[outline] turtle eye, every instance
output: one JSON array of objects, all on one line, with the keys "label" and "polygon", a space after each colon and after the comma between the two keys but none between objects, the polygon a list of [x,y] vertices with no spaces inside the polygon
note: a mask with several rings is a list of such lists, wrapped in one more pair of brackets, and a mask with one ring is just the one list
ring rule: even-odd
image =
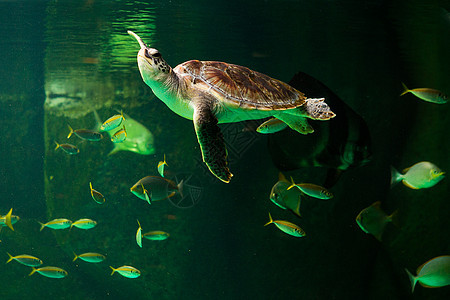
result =
[{"label": "turtle eye", "polygon": [[158,58],[161,57],[161,53],[157,52],[152,55],[154,58]]}]

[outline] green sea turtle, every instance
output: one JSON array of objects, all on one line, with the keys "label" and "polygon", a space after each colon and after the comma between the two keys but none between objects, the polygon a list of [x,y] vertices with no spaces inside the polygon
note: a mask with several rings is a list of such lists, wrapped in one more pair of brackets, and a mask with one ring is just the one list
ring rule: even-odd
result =
[{"label": "green sea turtle", "polygon": [[167,105],[172,111],[185,118],[193,120],[198,141],[201,149],[203,160],[214,175],[227,184],[233,176],[228,167],[227,152],[223,136],[217,124],[273,117],[277,118],[284,122],[291,128],[303,134],[312,133],[313,129],[307,122],[305,118],[317,120],[327,120],[336,116],[322,98],[316,99],[306,98],[303,93],[280,81],[242,66],[235,65],[222,62],[190,60],[179,65],[172,69],[164,60],[158,50],[147,46],[138,35],[131,31],[127,31],[139,42],[141,48],[138,53],[137,58],[139,69],[144,82],[151,88],[155,95]]}]

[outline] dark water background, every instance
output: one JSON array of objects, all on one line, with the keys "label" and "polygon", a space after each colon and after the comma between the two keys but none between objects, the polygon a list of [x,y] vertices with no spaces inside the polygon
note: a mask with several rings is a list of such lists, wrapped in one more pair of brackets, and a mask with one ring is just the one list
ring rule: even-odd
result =
[{"label": "dark water background", "polygon": [[[411,190],[401,186],[389,189],[389,165],[402,169],[422,160],[434,162],[445,171],[450,170],[448,129],[450,125],[448,105],[433,105],[409,96],[399,98],[402,81],[411,87],[432,87],[449,94],[450,38],[450,4],[444,1],[85,1],[0,1],[0,129],[0,213],[5,215],[12,206],[21,219],[15,226],[15,233],[4,227],[0,234],[0,255],[7,261],[7,253],[37,255],[45,264],[62,267],[70,273],[66,279],[54,280],[36,274],[28,278],[29,268],[14,262],[0,267],[0,299],[240,299],[252,297],[258,299],[444,299],[450,296],[449,288],[427,289],[417,286],[413,296],[404,268],[414,271],[420,264],[438,255],[450,254],[449,187],[447,179],[428,190]],[[280,210],[269,201],[269,191],[279,176],[267,151],[267,137],[243,131],[245,124],[223,125],[228,142],[233,180],[226,186],[204,171],[192,123],[177,116],[158,100],[141,80],[136,63],[138,44],[125,33],[134,30],[149,44],[159,49],[171,67],[190,59],[225,61],[245,66],[286,82],[300,70],[321,80],[366,120],[371,132],[374,156],[369,165],[346,173],[332,190],[336,196],[332,201],[302,204],[303,219]],[[106,156],[113,146],[105,140],[97,144],[78,142],[81,154],[70,157],[54,149],[54,140],[65,141],[68,123],[75,127],[94,128],[95,122],[92,113],[95,108],[104,119],[120,108],[147,127],[155,136],[156,155],[146,156],[125,152]],[[156,164],[166,153],[171,177],[193,174],[200,194],[198,202],[180,208],[167,201],[150,206],[129,193],[129,187],[142,177],[156,174]],[[399,209],[399,227],[389,225],[382,243],[361,231],[355,222],[357,213],[378,199],[388,214]],[[98,221],[98,226],[92,230],[39,231],[38,223],[58,217],[77,218],[88,217]],[[274,217],[298,223],[309,235],[296,240],[271,227],[264,227],[269,210]],[[172,234],[167,241],[152,243],[146,240],[142,249],[135,244],[136,218],[146,231],[162,229]],[[97,266],[82,262],[72,263],[73,253],[93,252],[107,254],[107,260]],[[133,280],[110,274],[109,266],[133,265],[142,271],[142,277]],[[90,180],[108,199],[101,207],[91,201],[88,186]],[[59,93],[67,105],[51,106],[48,99]],[[302,170],[291,174],[303,178]]]}]

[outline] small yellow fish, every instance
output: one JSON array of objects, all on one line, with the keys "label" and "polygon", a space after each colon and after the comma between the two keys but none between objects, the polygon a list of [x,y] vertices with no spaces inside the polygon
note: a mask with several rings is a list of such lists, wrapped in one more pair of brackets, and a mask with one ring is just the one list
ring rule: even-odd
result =
[{"label": "small yellow fish", "polygon": [[105,201],[105,197],[99,192],[94,189],[93,190],[92,184],[90,181],[90,192],[92,197],[95,202],[99,204],[103,204]]},{"label": "small yellow fish", "polygon": [[63,278],[67,276],[68,275],[67,271],[57,267],[47,266],[48,267],[44,267],[37,269],[33,267],[32,270],[32,272],[28,275],[30,276],[34,274],[36,272],[46,277],[53,278]]},{"label": "small yellow fish", "polygon": [[55,219],[44,224],[40,222],[38,222],[41,226],[40,231],[41,231],[46,227],[57,230],[61,229],[65,229],[71,227],[72,221],[69,221],[71,220],[60,218],[62,219]]},{"label": "small yellow fish", "polygon": [[293,179],[291,176],[291,182],[292,184],[286,189],[289,190],[294,187],[296,187],[305,194],[311,197],[317,198],[323,200],[327,200],[333,198],[333,194],[325,188],[315,184],[307,183],[296,184]]},{"label": "small yellow fish", "polygon": [[70,144],[60,144],[55,141],[56,146],[55,149],[56,151],[59,147],[60,148],[65,152],[68,154],[73,155],[77,154],[81,151],[75,146]]},{"label": "small yellow fish", "polygon": [[262,123],[256,130],[258,133],[267,134],[278,132],[285,129],[288,125],[279,119],[275,118],[272,118]]},{"label": "small yellow fish", "polygon": [[41,265],[44,263],[40,259],[30,255],[25,254],[21,255],[13,256],[9,253],[7,251],[7,253],[9,257],[8,261],[5,263],[8,263],[12,261],[13,260],[15,260],[20,263],[24,265],[32,267],[36,267]]},{"label": "small yellow fish", "polygon": [[8,211],[8,214],[3,216],[0,215],[0,232],[2,228],[2,227],[7,226],[14,231],[13,225],[19,221],[19,216],[13,215],[12,214],[12,207],[9,213]]},{"label": "small yellow fish", "polygon": [[4,217],[4,221],[5,219],[4,223],[13,231],[14,231],[14,229],[12,225],[12,212],[13,208],[11,208],[9,212]]},{"label": "small yellow fish", "polygon": [[139,270],[131,266],[122,266],[116,269],[111,266],[110,267],[113,271],[112,270],[111,276],[116,272],[117,272],[121,275],[128,278],[136,278],[140,276],[141,274]]},{"label": "small yellow fish", "polygon": [[442,180],[444,177],[445,172],[444,172],[437,166],[430,162],[423,161],[415,164],[412,166],[403,170],[403,174],[399,173],[395,168],[391,167],[391,186],[400,181],[406,186],[412,189],[417,189],[428,188],[432,187]]},{"label": "small yellow fish", "polygon": [[67,137],[68,139],[74,134],[83,140],[94,141],[100,141],[103,137],[104,136],[100,133],[92,130],[86,129],[81,129],[73,130],[73,129],[69,124],[68,126],[70,131]]},{"label": "small yellow fish", "polygon": [[111,138],[111,141],[114,143],[121,143],[126,140],[127,135],[126,128],[125,130],[125,125],[123,125],[123,128],[119,130],[115,133],[113,135]]},{"label": "small yellow fish", "polygon": [[285,233],[295,237],[302,237],[306,236],[306,234],[304,230],[297,225],[283,220],[273,220],[270,213],[269,214],[269,222],[264,225],[265,226],[270,225],[268,224],[274,223],[279,229]]},{"label": "small yellow fish", "polygon": [[118,127],[122,122],[122,121],[126,121],[125,120],[122,110],[120,114],[121,115],[115,115],[106,120],[101,126],[100,129],[102,131],[108,131]]},{"label": "small yellow fish", "polygon": [[442,255],[444,256],[439,256],[432,259],[419,266],[417,270],[417,275],[413,276],[406,268],[405,270],[410,280],[412,288],[412,292],[414,292],[415,286],[418,281],[423,287],[430,288],[435,288],[450,285],[450,255]]},{"label": "small yellow fish", "polygon": [[448,96],[438,90],[427,88],[421,88],[411,89],[413,90],[408,89],[404,83],[402,83],[404,90],[400,95],[401,96],[405,95],[406,93],[410,92],[417,97],[425,101],[433,103],[442,104],[447,103],[448,101]]},{"label": "small yellow fish", "polygon": [[140,224],[138,220],[137,220],[139,227],[136,234],[136,241],[138,245],[138,246],[142,248],[142,229]]},{"label": "small yellow fish", "polygon": [[73,261],[75,261],[79,258],[84,261],[92,263],[97,263],[101,262],[107,258],[103,255],[98,253],[92,253],[88,252],[90,253],[85,253],[78,255],[77,256],[74,252],[75,257],[74,257]]},{"label": "small yellow fish", "polygon": [[150,231],[152,232],[148,232],[144,234],[143,233],[143,237],[150,240],[166,240],[170,235],[169,233],[162,231]]},{"label": "small yellow fish", "polygon": [[74,226],[78,228],[83,229],[85,230],[90,229],[96,226],[97,224],[97,222],[93,220],[89,219],[79,219],[71,224],[70,228],[72,228]]},{"label": "small yellow fish", "polygon": [[166,157],[164,153],[164,160],[159,162],[157,167],[158,171],[162,178],[163,176],[164,178],[164,166],[168,166],[168,164],[166,162]]}]

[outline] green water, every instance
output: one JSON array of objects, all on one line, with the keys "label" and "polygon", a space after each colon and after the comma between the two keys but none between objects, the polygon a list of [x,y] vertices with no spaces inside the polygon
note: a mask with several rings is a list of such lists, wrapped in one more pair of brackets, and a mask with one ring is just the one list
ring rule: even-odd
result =
[{"label": "green water", "polygon": [[[85,0],[81,1],[0,1],[0,127],[2,131],[0,147],[0,214],[5,215],[11,207],[21,220],[14,225],[15,233],[4,226],[0,233],[0,261],[11,255],[27,254],[37,256],[47,265],[63,268],[69,275],[63,279],[52,279],[36,274],[28,278],[31,269],[16,262],[0,265],[0,299],[11,299],[299,299],[447,299],[450,295],[450,288],[426,289],[417,285],[413,295],[404,267],[414,273],[418,266],[436,256],[450,254],[450,210],[448,177],[431,189],[413,190],[400,185],[389,188],[389,165],[402,169],[424,160],[433,162],[445,171],[450,171],[449,106],[426,103],[410,95],[399,98],[402,81],[410,87],[431,87],[450,95],[450,4],[443,1],[112,1]],[[225,184],[211,176],[203,164],[192,122],[176,115],[155,97],[141,78],[136,61],[139,45],[126,31],[131,29],[160,52],[172,67],[191,59],[223,61],[245,66],[286,82],[299,70],[309,74],[328,86],[365,120],[371,133],[373,158],[369,164],[345,173],[331,190],[336,197],[326,202],[304,199],[301,219],[271,203],[269,194],[279,175],[267,148],[267,136],[256,134],[244,123],[222,125],[228,148],[230,168],[234,175],[230,184]],[[155,154],[143,155],[124,151],[108,156],[113,147],[111,141],[89,142],[72,137],[69,141],[79,147],[80,153],[71,157],[55,147],[54,141],[67,142],[68,124],[75,128],[95,128],[94,109],[103,121],[122,110],[153,133]],[[167,160],[167,177],[176,180],[191,178],[188,186],[189,196],[182,200],[158,201],[150,206],[130,193],[129,188],[143,176],[158,175],[156,166],[165,153]],[[361,231],[355,221],[356,214],[376,200],[388,214],[398,209],[399,226],[389,224],[381,242]],[[99,223],[94,229],[39,230],[39,224],[55,218],[91,218]],[[300,225],[308,235],[299,239],[285,235],[274,226],[262,227],[268,220],[268,211],[276,219],[288,220]],[[136,244],[137,218],[145,231],[163,230],[171,234],[166,241],[143,241],[143,249]],[[103,263],[72,262],[73,253],[98,252],[107,256]],[[123,265],[134,266],[142,272],[138,279],[130,279],[111,273],[109,266],[118,267]],[[307,168],[287,173],[296,178],[320,183],[323,177],[308,177],[316,171]],[[89,182],[106,196],[105,204],[97,205],[89,194]]]}]

